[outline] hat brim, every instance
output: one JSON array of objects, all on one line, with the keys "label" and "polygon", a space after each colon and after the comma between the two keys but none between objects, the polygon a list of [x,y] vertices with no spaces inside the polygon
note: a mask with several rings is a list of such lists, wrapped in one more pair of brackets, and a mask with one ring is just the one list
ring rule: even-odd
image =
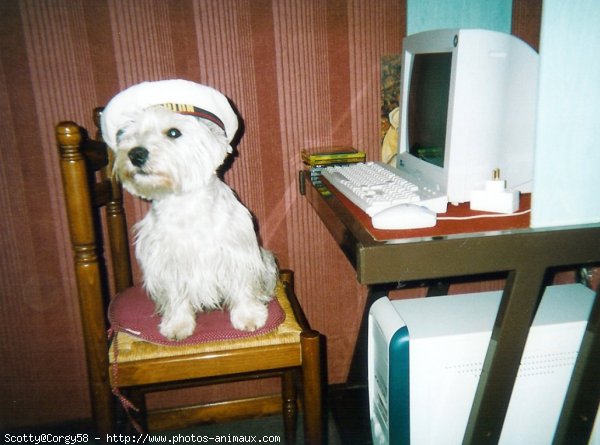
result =
[{"label": "hat brim", "polygon": [[[105,108],[102,114],[101,125],[104,141],[113,149],[116,147],[118,131],[134,119],[136,114],[147,108],[158,105],[165,105],[172,110],[193,115],[213,122],[223,129],[229,142],[234,138],[238,128],[238,119],[227,98],[222,93],[211,87],[182,79],[175,79],[152,82],[144,82],[130,87],[114,96]],[[184,112],[187,106],[194,108],[196,112]],[[175,109],[181,106],[181,110]]]}]

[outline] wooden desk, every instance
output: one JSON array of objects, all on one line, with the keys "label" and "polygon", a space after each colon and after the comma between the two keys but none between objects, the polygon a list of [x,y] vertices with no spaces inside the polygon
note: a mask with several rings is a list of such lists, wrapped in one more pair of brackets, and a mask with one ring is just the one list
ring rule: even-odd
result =
[{"label": "wooden desk", "polygon": [[[402,281],[423,280],[501,272],[506,272],[507,279],[474,401],[463,444],[497,444],[529,329],[544,290],[547,274],[556,267],[600,264],[600,224],[538,229],[529,229],[529,219],[515,221],[511,218],[470,222],[441,222],[434,228],[395,232],[391,236],[373,229],[367,216],[341,194],[334,192],[325,196],[312,185],[308,174],[300,171],[300,189],[314,208],[355,269],[358,281],[380,291],[387,284]],[[583,346],[576,365],[577,377],[572,380],[566,403],[570,408],[563,411],[555,442],[572,444],[577,431],[589,436],[597,409],[599,385],[597,377],[599,369],[600,345],[597,334],[600,321],[600,305],[598,297],[593,308]],[[451,211],[465,212],[464,208]]]}]

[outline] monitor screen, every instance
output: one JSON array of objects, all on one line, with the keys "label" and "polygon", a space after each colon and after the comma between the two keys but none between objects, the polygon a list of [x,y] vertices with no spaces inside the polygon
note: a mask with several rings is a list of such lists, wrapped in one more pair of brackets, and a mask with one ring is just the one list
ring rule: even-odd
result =
[{"label": "monitor screen", "polygon": [[444,168],[447,118],[451,74],[452,52],[443,53],[426,53],[414,55],[410,80],[408,111],[408,146],[410,154],[429,163]]}]

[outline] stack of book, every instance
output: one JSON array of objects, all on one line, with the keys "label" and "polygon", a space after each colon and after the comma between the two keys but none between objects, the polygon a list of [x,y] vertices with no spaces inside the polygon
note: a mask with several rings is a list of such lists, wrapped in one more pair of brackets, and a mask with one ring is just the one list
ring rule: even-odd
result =
[{"label": "stack of book", "polygon": [[327,188],[321,183],[321,170],[326,167],[337,165],[353,163],[365,162],[366,158],[366,154],[351,147],[331,147],[327,148],[321,148],[316,151],[304,149],[301,152],[302,161],[309,170],[311,181],[321,193],[328,193]]}]

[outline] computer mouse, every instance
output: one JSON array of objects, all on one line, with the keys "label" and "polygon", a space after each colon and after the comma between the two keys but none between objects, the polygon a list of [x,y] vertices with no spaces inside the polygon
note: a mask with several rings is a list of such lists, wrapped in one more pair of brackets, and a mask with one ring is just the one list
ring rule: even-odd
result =
[{"label": "computer mouse", "polygon": [[436,225],[436,213],[425,207],[413,204],[402,204],[393,206],[379,212],[372,216],[372,224],[374,228],[392,230],[410,229],[432,227]]}]

